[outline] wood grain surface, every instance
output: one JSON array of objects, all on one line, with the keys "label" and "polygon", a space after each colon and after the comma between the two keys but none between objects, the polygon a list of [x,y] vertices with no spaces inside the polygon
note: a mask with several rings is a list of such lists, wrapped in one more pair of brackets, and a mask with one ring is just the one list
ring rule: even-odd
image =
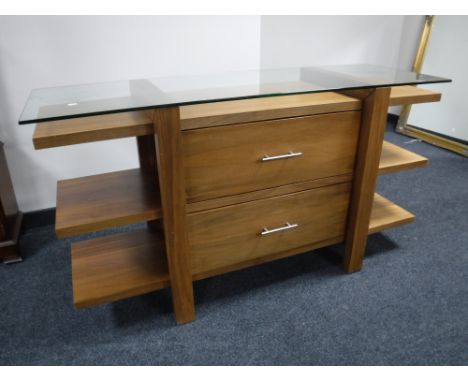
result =
[{"label": "wood grain surface", "polygon": [[161,214],[160,198],[153,174],[137,169],[133,169],[59,181],[57,189],[56,226],[57,237],[61,238],[133,223],[144,222],[160,218]]},{"label": "wood grain surface", "polygon": [[[345,229],[350,189],[350,183],[344,183],[310,190],[282,196],[259,200],[192,214],[188,214],[188,224],[190,249],[192,258],[192,272],[196,274],[288,250],[343,235]],[[263,228],[273,229],[283,226],[287,223],[299,225],[295,228],[266,235],[261,235]]]},{"label": "wood grain surface", "polygon": [[162,235],[145,229],[101,237],[79,242],[72,243],[72,264],[73,298],[76,308],[82,308],[114,301],[168,287],[170,285]]},{"label": "wood grain surface", "polygon": [[168,262],[172,293],[174,311],[176,320],[179,324],[186,323],[195,319],[195,311],[192,280],[190,254],[188,249],[186,217],[186,200],[182,145],[179,108],[168,108],[154,109],[154,124],[160,189],[166,252]]},{"label": "wood grain surface", "polygon": [[389,102],[390,88],[377,88],[368,96],[364,99],[356,163],[355,167],[351,200],[345,239],[344,269],[348,272],[355,272],[361,269],[366,246],[375,189],[381,155]]},{"label": "wood grain surface", "polygon": [[141,111],[119,113],[77,118],[37,123],[33,137],[33,142],[35,149],[41,149],[98,141],[145,135],[151,135],[153,131],[152,123],[145,112]]},{"label": "wood grain surface", "polygon": [[[316,179],[353,173],[360,119],[360,111],[346,112],[271,121],[201,129],[182,132],[183,140],[188,203],[204,200],[233,195]],[[286,154],[290,152],[301,152],[302,156],[265,162],[261,159],[266,155],[272,156]]]},{"label": "wood grain surface", "polygon": [[230,101],[184,106],[180,108],[182,130],[194,129],[196,128],[241,123],[276,119],[353,110],[359,110],[361,107],[361,100],[332,92],[322,92],[324,93],[304,94],[257,98],[251,99]]}]

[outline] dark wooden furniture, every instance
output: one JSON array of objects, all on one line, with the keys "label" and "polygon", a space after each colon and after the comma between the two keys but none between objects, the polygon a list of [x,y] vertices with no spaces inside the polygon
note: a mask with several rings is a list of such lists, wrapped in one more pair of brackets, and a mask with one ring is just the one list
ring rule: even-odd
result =
[{"label": "dark wooden furniture", "polygon": [[7,263],[14,263],[22,260],[18,253],[18,239],[21,227],[22,215],[18,208],[7,164],[3,146],[4,146],[3,142],[0,142],[0,261]]}]

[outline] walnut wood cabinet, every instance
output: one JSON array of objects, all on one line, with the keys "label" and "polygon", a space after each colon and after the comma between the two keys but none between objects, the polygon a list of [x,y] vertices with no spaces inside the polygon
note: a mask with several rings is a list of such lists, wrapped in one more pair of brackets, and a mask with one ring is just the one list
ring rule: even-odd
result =
[{"label": "walnut wood cabinet", "polygon": [[168,287],[172,288],[175,317],[179,324],[195,319],[193,281],[342,242],[346,245],[343,263],[346,272],[357,272],[362,266],[367,237],[371,233],[413,221],[413,215],[374,192],[378,175],[426,165],[425,158],[384,141],[388,105],[440,100],[440,94],[408,86],[398,88],[375,88],[355,91],[318,93],[221,102],[110,114],[38,123],[33,138],[34,145],[38,149],[132,136],[136,136],[141,168],[62,181],[58,183],[56,230],[60,238],[137,222],[147,222],[147,228],[71,243],[74,304],[79,308],[110,302]]}]

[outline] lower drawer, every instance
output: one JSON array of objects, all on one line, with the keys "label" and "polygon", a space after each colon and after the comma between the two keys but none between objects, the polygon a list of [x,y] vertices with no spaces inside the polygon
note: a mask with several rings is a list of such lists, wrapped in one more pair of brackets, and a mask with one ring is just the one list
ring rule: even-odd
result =
[{"label": "lower drawer", "polygon": [[344,235],[350,192],[350,183],[343,183],[309,190],[287,195],[249,202],[191,214],[188,215],[189,241],[192,263],[192,274],[197,274],[285,251]]}]

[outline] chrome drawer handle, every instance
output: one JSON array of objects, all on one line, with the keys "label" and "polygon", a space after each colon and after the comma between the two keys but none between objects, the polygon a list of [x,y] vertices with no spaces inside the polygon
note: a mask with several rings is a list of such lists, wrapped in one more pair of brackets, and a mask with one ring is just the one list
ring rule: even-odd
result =
[{"label": "chrome drawer handle", "polygon": [[301,152],[294,152],[290,151],[289,153],[275,156],[264,155],[262,159],[262,161],[269,161],[274,160],[291,158],[301,156],[304,154]]},{"label": "chrome drawer handle", "polygon": [[272,229],[267,229],[269,228],[264,227],[262,233],[261,231],[261,235],[266,235],[278,232],[292,229],[298,227],[298,224],[290,224],[288,221],[285,226]]}]

